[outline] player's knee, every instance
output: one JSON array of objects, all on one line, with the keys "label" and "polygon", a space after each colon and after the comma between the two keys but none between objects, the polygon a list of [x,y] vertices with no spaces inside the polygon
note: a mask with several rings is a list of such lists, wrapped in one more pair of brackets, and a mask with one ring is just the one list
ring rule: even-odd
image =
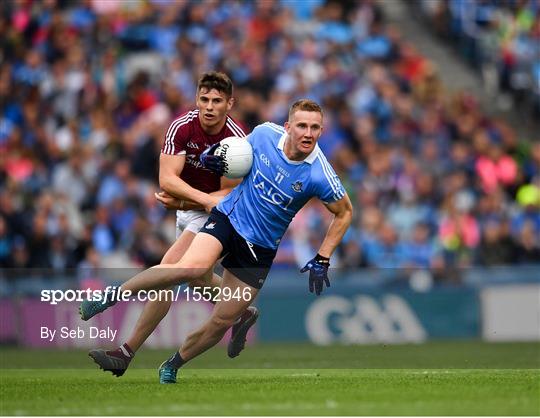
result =
[{"label": "player's knee", "polygon": [[188,263],[182,261],[176,264],[175,275],[183,281],[198,281],[202,279],[207,273],[211,266],[208,266],[202,263]]},{"label": "player's knee", "polygon": [[198,280],[205,275],[206,270],[202,268],[185,267],[177,263],[174,268],[169,269],[170,274],[168,274],[166,279],[164,279],[167,286],[173,286],[195,280]]}]

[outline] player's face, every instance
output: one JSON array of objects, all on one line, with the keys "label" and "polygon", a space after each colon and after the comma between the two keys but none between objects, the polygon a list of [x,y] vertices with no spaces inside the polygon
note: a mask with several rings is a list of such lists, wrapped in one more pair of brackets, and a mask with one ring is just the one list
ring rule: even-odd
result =
[{"label": "player's face", "polygon": [[290,120],[285,123],[285,129],[288,135],[284,149],[286,155],[292,160],[303,160],[313,151],[318,140],[322,133],[323,126],[322,123],[322,115],[318,112],[298,110],[291,116]]},{"label": "player's face", "polygon": [[207,133],[214,134],[218,133],[225,123],[227,114],[232,107],[234,100],[232,97],[228,97],[225,93],[213,89],[209,90],[205,89],[200,89],[196,98],[196,103],[199,110],[199,116],[200,122],[203,128]]}]

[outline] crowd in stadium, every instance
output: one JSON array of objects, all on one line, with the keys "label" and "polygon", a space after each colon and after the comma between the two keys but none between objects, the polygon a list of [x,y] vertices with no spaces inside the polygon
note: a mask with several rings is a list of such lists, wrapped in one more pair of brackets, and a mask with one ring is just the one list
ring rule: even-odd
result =
[{"label": "crowd in stadium", "polygon": [[461,56],[480,72],[486,88],[493,93],[509,97],[509,103],[514,103],[531,108],[532,114],[537,118],[540,113],[540,0],[483,0],[479,1],[459,0],[422,0],[415,3],[437,34],[454,44]]},{"label": "crowd in stadium", "polygon": [[[2,268],[50,267],[61,273],[64,269],[156,265],[174,238],[174,214],[163,209],[153,196],[157,188],[158,158],[165,131],[175,116],[194,107],[196,80],[201,72],[214,68],[225,72],[234,80],[236,104],[231,114],[249,129],[267,120],[283,124],[291,101],[304,96],[320,102],[325,112],[325,131],[319,144],[342,178],[355,207],[355,220],[331,265],[336,267],[419,268],[441,270],[448,266],[495,265],[540,262],[540,138],[519,138],[504,120],[489,118],[467,92],[451,93],[441,83],[437,68],[394,28],[387,25],[375,1],[193,1],[151,0],[147,1],[91,0],[75,2],[22,0],[0,4],[0,264]],[[298,214],[282,243],[275,263],[279,266],[301,266],[315,253],[331,216],[321,205],[310,205]],[[540,25],[538,10],[529,25],[531,32]]]}]

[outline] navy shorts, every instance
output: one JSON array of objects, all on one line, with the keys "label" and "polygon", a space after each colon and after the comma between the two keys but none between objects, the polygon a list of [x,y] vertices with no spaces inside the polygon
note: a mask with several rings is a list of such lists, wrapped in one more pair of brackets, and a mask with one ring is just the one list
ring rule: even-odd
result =
[{"label": "navy shorts", "polygon": [[213,208],[207,221],[204,226],[200,229],[200,232],[210,234],[220,241],[223,247],[221,257],[224,257],[221,263],[223,267],[231,272],[243,282],[257,289],[261,289],[265,281],[276,255],[277,250],[266,248],[250,242],[246,240],[238,234],[226,215],[214,208]]}]

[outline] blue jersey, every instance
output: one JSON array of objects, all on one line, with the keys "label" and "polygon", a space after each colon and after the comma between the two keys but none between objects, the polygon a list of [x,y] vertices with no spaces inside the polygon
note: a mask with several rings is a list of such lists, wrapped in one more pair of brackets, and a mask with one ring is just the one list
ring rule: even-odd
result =
[{"label": "blue jersey", "polygon": [[311,154],[303,161],[290,161],[283,152],[286,135],[284,127],[268,122],[256,127],[247,138],[252,146],[254,154],[252,168],[239,185],[218,204],[217,209],[228,216],[235,230],[246,240],[266,248],[276,249],[288,226],[297,212],[314,196],[326,203],[336,202],[345,196],[345,191],[338,177],[317,145]]}]

